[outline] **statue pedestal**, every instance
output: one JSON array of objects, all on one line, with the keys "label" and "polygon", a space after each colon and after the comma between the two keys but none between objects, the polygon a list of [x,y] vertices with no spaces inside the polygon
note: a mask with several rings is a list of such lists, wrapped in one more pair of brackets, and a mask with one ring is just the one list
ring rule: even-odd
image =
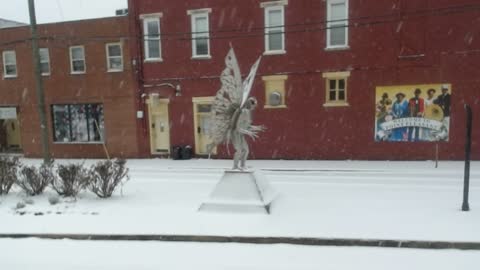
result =
[{"label": "statue pedestal", "polygon": [[251,171],[228,170],[224,172],[220,181],[216,186],[210,195],[208,200],[200,206],[199,211],[231,212],[254,213],[270,214],[270,205],[274,197],[274,193],[267,181],[260,173]]}]

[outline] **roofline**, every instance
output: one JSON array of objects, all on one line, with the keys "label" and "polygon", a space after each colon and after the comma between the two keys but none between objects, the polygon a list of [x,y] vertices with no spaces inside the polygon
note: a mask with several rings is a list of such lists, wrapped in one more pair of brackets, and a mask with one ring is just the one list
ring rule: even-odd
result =
[{"label": "roofline", "polygon": [[25,24],[25,23],[12,20],[1,18],[0,17],[0,21],[4,21],[3,22],[14,24],[12,25],[1,27],[0,28],[0,29],[4,29],[18,27],[26,26],[29,24]]},{"label": "roofline", "polygon": [[[124,14],[126,15],[121,15],[102,17],[96,18],[84,19],[65,21],[55,22],[36,24],[40,27],[44,26],[60,24],[71,24],[85,22],[93,21],[106,20],[112,20],[117,18],[128,17],[128,14]],[[28,27],[30,27],[30,24],[20,23],[21,25],[14,26],[0,27],[0,30],[15,28]],[[13,22],[17,23],[19,22],[11,21],[9,22]],[[10,21],[8,20],[7,20],[5,21]]]}]

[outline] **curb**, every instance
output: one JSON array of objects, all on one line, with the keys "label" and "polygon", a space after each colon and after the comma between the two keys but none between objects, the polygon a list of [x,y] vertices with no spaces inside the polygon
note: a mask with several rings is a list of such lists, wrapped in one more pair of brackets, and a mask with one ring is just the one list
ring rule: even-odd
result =
[{"label": "curb", "polygon": [[367,247],[407,248],[420,249],[447,249],[470,250],[480,250],[480,242],[458,242],[436,241],[392,240],[368,239],[353,239],[331,238],[315,238],[303,237],[299,238],[289,237],[243,237],[227,236],[173,235],[129,235],[81,234],[0,234],[0,239],[19,239],[32,238],[56,240],[64,239],[90,241],[151,241],[174,242],[222,243],[264,244],[287,244],[298,245],[321,246],[344,246]]}]

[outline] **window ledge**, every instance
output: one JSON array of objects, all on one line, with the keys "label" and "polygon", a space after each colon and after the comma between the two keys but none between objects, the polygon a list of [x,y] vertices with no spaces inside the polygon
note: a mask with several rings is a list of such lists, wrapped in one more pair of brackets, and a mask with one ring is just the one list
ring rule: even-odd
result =
[{"label": "window ledge", "polygon": [[159,59],[146,59],[145,58],[144,63],[156,63],[163,62],[163,59],[161,58],[157,58]]},{"label": "window ledge", "polygon": [[332,102],[323,104],[324,107],[347,107],[351,106],[347,103],[330,103]]},{"label": "window ledge", "polygon": [[350,48],[347,44],[347,46],[337,46],[327,47],[326,46],[325,51],[337,51],[350,50]]},{"label": "window ledge", "polygon": [[113,70],[107,70],[107,73],[119,73],[125,71],[123,69],[121,70],[117,70],[111,69]]},{"label": "window ledge", "polygon": [[85,72],[72,72],[69,74],[74,75],[83,75],[87,73]]},{"label": "window ledge", "polygon": [[191,59],[194,60],[208,60],[212,59],[211,55],[200,55],[198,56],[192,56]]},{"label": "window ledge", "polygon": [[62,145],[101,145],[105,143],[101,142],[53,142],[53,144]]},{"label": "window ledge", "polygon": [[15,79],[19,76],[15,75],[4,75],[4,77],[2,78],[7,79]]},{"label": "window ledge", "polygon": [[264,109],[284,109],[289,108],[285,105],[278,105],[276,106],[266,105],[265,104]]},{"label": "window ledge", "polygon": [[284,50],[281,50],[277,51],[266,51],[262,54],[265,55],[281,55],[286,54],[286,51]]},{"label": "window ledge", "polygon": [[48,77],[52,74],[48,73],[42,73],[41,76],[44,77]]}]

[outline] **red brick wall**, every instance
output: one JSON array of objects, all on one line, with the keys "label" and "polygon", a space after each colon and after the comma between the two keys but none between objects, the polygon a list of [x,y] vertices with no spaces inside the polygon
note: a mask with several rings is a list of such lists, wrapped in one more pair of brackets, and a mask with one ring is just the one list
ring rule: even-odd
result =
[{"label": "red brick wall", "polygon": [[[286,43],[287,55],[264,56],[254,85],[253,94],[260,100],[260,107],[255,115],[255,122],[266,126],[268,130],[255,142],[251,142],[252,158],[326,159],[434,159],[434,147],[433,143],[380,143],[374,141],[374,121],[375,87],[380,86],[434,83],[451,83],[453,88],[453,100],[450,141],[440,143],[440,158],[463,159],[465,117],[463,103],[472,104],[475,115],[480,112],[478,101],[480,46],[480,11],[477,0],[410,1],[406,0],[375,1],[371,0],[349,0],[350,27],[349,32],[350,49],[339,51],[326,51],[324,24],[318,22],[326,21],[326,1],[298,1],[290,0],[285,9],[285,22],[287,26]],[[218,76],[224,68],[224,59],[230,43],[234,46],[242,71],[246,73],[257,57],[264,53],[264,37],[262,33],[264,11],[256,0],[151,1],[145,0],[129,0],[131,26],[138,26],[140,14],[162,12],[161,30],[164,35],[162,45],[163,63],[143,63],[143,75],[146,82],[181,82],[183,97],[171,97],[170,110],[172,144],[194,144],[192,97],[213,96],[220,86]],[[190,19],[186,11],[199,8],[213,8],[210,15],[211,45],[212,60],[191,60]],[[321,72],[351,70],[351,75],[348,79],[348,97],[349,107],[325,108],[325,83]],[[289,108],[281,110],[263,110],[264,88],[260,76],[288,73],[286,103]],[[480,129],[474,127],[473,158],[480,159],[479,143]],[[399,58],[400,55],[424,54],[426,56],[408,60]],[[134,56],[138,59],[142,46],[136,46]],[[469,8],[451,8],[465,5],[475,5]],[[165,96],[172,94],[167,90],[162,90]],[[225,151],[221,151],[219,157],[226,157]],[[138,36],[141,30],[132,27]],[[430,9],[429,13],[417,12]]]},{"label": "red brick wall", "polygon": [[[134,106],[137,92],[134,83],[128,39],[128,17],[107,18],[52,24],[39,25],[39,35],[44,38],[40,41],[40,46],[49,48],[50,57],[51,75],[43,77],[44,84],[50,146],[52,154],[55,158],[94,157],[105,157],[102,144],[59,144],[53,142],[53,134],[51,111],[51,104],[98,103],[103,103],[104,107],[105,129],[106,144],[111,156],[135,157],[139,155],[138,145],[136,111]],[[20,112],[20,122],[24,154],[29,157],[41,157],[40,132],[39,121],[30,42],[26,41],[3,44],[12,41],[29,39],[29,27],[0,29],[0,51],[15,49],[17,57],[18,77],[14,79],[6,79],[0,80],[0,106],[9,105],[19,106]],[[105,43],[122,42],[123,46],[124,71],[116,73],[107,73]],[[84,45],[86,58],[86,74],[76,75],[70,74],[69,46]]]}]

